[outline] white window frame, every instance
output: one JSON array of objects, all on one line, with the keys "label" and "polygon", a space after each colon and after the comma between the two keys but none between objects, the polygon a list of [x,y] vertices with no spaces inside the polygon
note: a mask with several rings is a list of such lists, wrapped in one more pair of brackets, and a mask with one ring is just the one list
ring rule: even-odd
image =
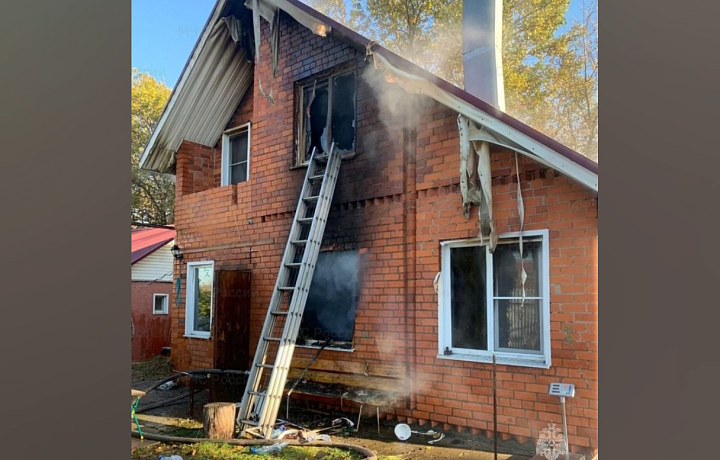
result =
[{"label": "white window frame", "polygon": [[[478,238],[441,242],[441,285],[438,290],[438,331],[439,335],[438,346],[438,358],[443,359],[492,363],[494,354],[498,364],[546,369],[551,367],[550,304],[549,230],[522,231],[523,238],[542,238],[542,255],[540,279],[542,294],[542,299],[540,307],[541,339],[540,353],[516,351],[506,351],[496,348],[495,328],[496,324],[493,264],[492,255],[486,245],[487,307],[487,337],[489,350],[480,350],[452,348],[450,259],[452,248],[481,245]],[[521,232],[513,232],[499,235],[499,241],[506,239],[516,239],[520,237]],[[445,354],[446,347],[451,350],[452,354]]]},{"label": "white window frame", "polygon": [[[186,288],[185,325],[185,337],[209,339],[211,336],[213,321],[214,299],[214,261],[187,262]],[[211,292],[210,311],[210,331],[197,331],[193,330],[194,318],[195,289],[190,289],[197,281],[195,275],[195,268],[199,266],[205,266],[210,265],[213,275],[213,284]]]},{"label": "white window frame", "polygon": [[230,142],[232,138],[244,133],[247,132],[248,141],[247,144],[247,167],[246,182],[249,182],[250,178],[251,154],[251,123],[248,123],[228,130],[223,133],[222,138],[221,178],[221,186],[230,185],[231,177],[230,170],[231,166],[230,161],[231,161]]},{"label": "white window frame", "polygon": [[[153,300],[152,311],[153,315],[166,315],[168,314],[169,306],[169,294],[155,293],[157,294],[153,294]],[[161,311],[156,311],[155,306],[156,300],[158,297],[162,297],[165,299],[164,304],[164,309]]]}]

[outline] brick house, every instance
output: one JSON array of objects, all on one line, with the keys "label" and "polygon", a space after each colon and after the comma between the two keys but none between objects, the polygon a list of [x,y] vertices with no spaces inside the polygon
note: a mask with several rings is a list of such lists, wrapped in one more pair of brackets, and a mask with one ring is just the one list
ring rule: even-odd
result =
[{"label": "brick house", "polygon": [[143,154],[143,168],[175,174],[177,243],[185,259],[175,263],[175,277],[181,277],[180,307],[171,311],[173,366],[178,369],[217,367],[247,369],[259,338],[304,177],[307,157],[312,148],[325,149],[331,137],[344,157],[294,358],[306,362],[328,338],[320,361],[336,375],[386,369],[407,396],[382,412],[399,420],[490,435],[493,425],[491,362],[497,360],[498,430],[505,438],[534,439],[549,422],[561,423],[559,399],[547,395],[549,382],[575,383],[577,396],[568,401],[569,436],[572,450],[594,451],[598,449],[598,165],[473,96],[423,70],[295,0],[260,0],[257,4],[260,41],[254,39],[252,1],[219,0]]},{"label": "brick house", "polygon": [[131,362],[144,361],[160,354],[163,348],[170,346],[170,322],[173,269],[173,259],[170,249],[173,244],[176,232],[170,228],[159,228],[139,227],[131,230],[131,311],[133,331],[131,346]]}]

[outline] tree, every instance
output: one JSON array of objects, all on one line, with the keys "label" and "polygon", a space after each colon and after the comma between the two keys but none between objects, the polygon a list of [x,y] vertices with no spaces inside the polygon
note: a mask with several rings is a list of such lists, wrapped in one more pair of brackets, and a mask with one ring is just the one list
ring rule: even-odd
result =
[{"label": "tree", "polygon": [[[567,28],[565,16],[571,0],[503,0],[503,69],[505,80],[506,111],[539,130],[596,160],[598,151],[597,0],[585,0],[583,20]],[[449,0],[379,0],[355,1],[349,13],[343,0],[307,0],[310,5],[458,86],[463,87],[462,50],[462,2]]]},{"label": "tree", "polygon": [[131,221],[163,225],[174,222],[174,199],[175,189],[172,177],[167,175],[139,169],[139,161],[145,146],[161,114],[170,93],[170,89],[162,83],[156,80],[149,74],[133,69],[131,80],[131,118],[132,122],[131,151],[131,191],[132,195],[131,212]]},{"label": "tree", "polygon": [[503,7],[503,68],[507,111],[537,129],[593,159],[598,160],[598,130],[597,0],[585,0],[582,19],[563,30],[566,24],[565,17],[570,0],[505,0]]}]

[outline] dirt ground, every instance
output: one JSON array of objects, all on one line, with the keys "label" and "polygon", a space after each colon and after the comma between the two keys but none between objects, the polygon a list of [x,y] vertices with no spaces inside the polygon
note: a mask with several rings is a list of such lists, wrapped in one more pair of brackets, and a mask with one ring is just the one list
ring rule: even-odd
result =
[{"label": "dirt ground", "polygon": [[[366,409],[367,417],[362,417],[359,433],[348,429],[344,435],[333,435],[333,441],[359,445],[375,451],[380,458],[389,457],[394,460],[407,459],[429,460],[434,459],[468,459],[493,460],[493,439],[467,433],[445,432],[445,438],[434,445],[426,444],[432,437],[414,434],[408,441],[402,442],[395,437],[393,431],[396,422],[381,420],[380,434],[377,433],[376,418],[369,415],[370,411]],[[137,414],[144,431],[178,436],[193,437],[202,436],[202,408],[209,400],[209,391],[203,391],[195,395],[194,413],[190,414],[189,398],[183,398],[178,402]],[[332,419],[344,416],[357,423],[357,413],[344,413],[336,412],[329,414],[305,408],[293,407],[299,405],[295,402],[289,415],[289,421],[301,424],[310,428],[326,425]],[[530,443],[522,444],[512,441],[498,440],[498,460],[526,460],[534,455],[534,446]],[[189,394],[188,387],[180,385],[169,390],[153,390],[140,400],[139,408]],[[133,369],[132,388],[144,391],[152,387],[161,379],[161,375],[145,375]],[[425,432],[431,428],[410,425],[414,431]],[[285,417],[285,410],[283,406],[280,413]]]}]

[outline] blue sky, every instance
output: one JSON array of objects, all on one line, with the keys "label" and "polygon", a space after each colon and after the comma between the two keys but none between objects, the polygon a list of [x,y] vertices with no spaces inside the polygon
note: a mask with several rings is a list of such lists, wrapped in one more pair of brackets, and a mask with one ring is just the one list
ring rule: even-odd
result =
[{"label": "blue sky", "polygon": [[[174,86],[216,1],[214,0],[131,0],[132,16],[131,36],[132,40],[131,57],[131,66],[148,73],[170,87]],[[568,19],[576,17],[580,14],[581,0],[571,0]]]}]

